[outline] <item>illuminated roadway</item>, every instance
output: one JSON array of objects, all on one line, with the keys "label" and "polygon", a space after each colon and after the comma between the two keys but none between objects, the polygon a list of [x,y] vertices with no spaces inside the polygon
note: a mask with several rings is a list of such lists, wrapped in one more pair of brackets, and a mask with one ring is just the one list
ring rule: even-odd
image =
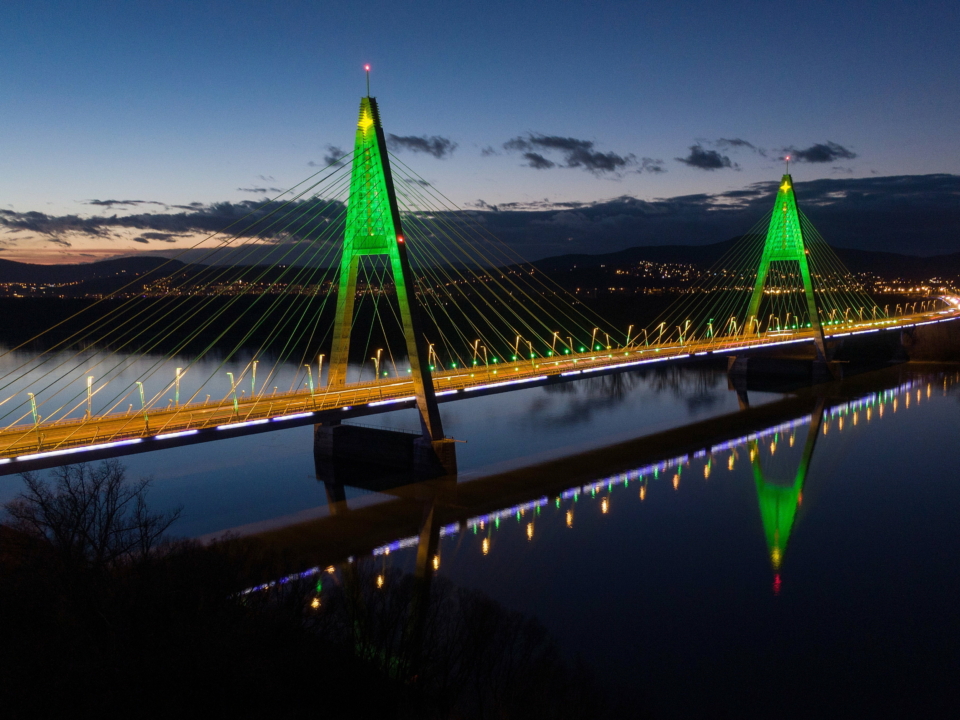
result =
[{"label": "illuminated roadway", "polygon": [[[261,396],[235,402],[229,397],[217,404],[196,403],[168,409],[150,409],[45,423],[13,426],[0,431],[0,475],[28,469],[170,447],[378,413],[413,406],[412,380],[393,379],[385,381],[348,384],[337,389],[327,388]],[[734,354],[750,350],[813,341],[812,330],[764,333],[762,337],[724,337],[681,344],[642,345],[529,360],[436,371],[432,373],[438,402],[443,402],[535,385],[559,376],[571,378],[708,354]],[[960,298],[944,298],[953,308],[877,322],[852,323],[825,333],[828,339],[901,329],[960,319]]]}]

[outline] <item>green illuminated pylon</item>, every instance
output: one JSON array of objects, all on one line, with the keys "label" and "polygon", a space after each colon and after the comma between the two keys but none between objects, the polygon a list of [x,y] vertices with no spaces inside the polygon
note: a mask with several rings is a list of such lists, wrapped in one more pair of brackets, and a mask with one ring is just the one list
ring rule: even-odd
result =
[{"label": "green illuminated pylon", "polygon": [[779,262],[797,263],[801,274],[810,322],[818,354],[822,360],[826,359],[825,343],[812,283],[808,259],[809,250],[806,246],[797,208],[792,178],[789,174],[785,174],[779,187],[774,209],[769,225],[755,285],[748,308],[746,320],[747,333],[760,332],[758,313],[765,283],[772,263]]},{"label": "green illuminated pylon", "polygon": [[792,482],[780,483],[767,477],[761,465],[758,444],[756,440],[749,441],[749,448],[762,522],[772,565],[775,572],[779,570],[801,500],[810,462],[821,427],[824,403],[820,399],[812,415],[802,456]]},{"label": "green illuminated pylon", "polygon": [[414,285],[393,184],[384,135],[375,98],[364,97],[361,101],[356,137],[343,250],[340,268],[340,278],[329,375],[329,386],[341,386],[345,384],[355,301],[358,270],[363,256],[387,256],[390,262],[416,397],[426,433],[434,441],[443,440],[443,431],[429,368],[420,361],[426,351],[417,313],[411,302]]}]

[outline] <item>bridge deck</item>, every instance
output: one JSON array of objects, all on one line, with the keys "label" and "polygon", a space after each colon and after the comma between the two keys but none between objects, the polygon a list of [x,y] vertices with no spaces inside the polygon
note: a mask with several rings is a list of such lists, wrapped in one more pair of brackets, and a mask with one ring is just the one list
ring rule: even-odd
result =
[{"label": "bridge deck", "polygon": [[[70,456],[91,449],[101,457],[115,449],[118,455],[128,446],[148,440],[165,441],[152,446],[158,448],[201,440],[196,435],[214,430],[215,438],[282,428],[321,420],[317,414],[330,415],[332,411],[364,407],[366,413],[391,410],[413,402],[412,381],[400,379],[387,382],[369,382],[284,394],[266,395],[238,402],[235,410],[232,398],[216,404],[196,403],[169,409],[159,409],[64,420],[58,422],[13,426],[0,430],[0,463],[2,475],[38,464],[49,465],[81,460]],[[812,331],[768,333],[760,337],[731,339],[727,337],[685,344],[638,346],[515,362],[433,372],[438,399],[451,400],[464,397],[474,391],[497,390],[513,385],[520,387],[558,375],[567,376],[616,370],[699,355],[733,353],[813,340]],[[870,333],[960,319],[960,309],[912,315],[880,323],[854,323],[826,335],[831,338]]]}]

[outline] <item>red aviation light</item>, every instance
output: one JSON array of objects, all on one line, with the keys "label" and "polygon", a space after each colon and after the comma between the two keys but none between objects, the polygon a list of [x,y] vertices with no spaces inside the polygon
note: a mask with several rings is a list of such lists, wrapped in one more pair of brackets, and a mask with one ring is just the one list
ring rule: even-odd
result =
[{"label": "red aviation light", "polygon": [[369,64],[366,64],[364,67],[365,71],[368,71],[369,73],[370,69],[371,69]]},{"label": "red aviation light", "polygon": [[402,235],[398,235],[397,238],[398,243],[404,243],[404,238]]}]

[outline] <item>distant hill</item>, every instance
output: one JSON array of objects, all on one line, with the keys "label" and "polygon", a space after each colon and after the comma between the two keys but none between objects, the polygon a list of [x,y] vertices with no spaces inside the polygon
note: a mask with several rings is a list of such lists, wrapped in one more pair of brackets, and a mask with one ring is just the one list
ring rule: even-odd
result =
[{"label": "distant hill", "polygon": [[166,264],[163,274],[172,273],[184,266],[182,262],[149,256],[132,256],[82,264],[38,265],[0,259],[0,283],[60,284],[65,283],[85,282],[110,278],[132,277],[154,271]]},{"label": "distant hill", "polygon": [[[587,254],[571,254],[545,258],[532,263],[535,267],[549,273],[566,272],[573,270],[594,270],[606,265],[610,268],[623,267],[643,261],[677,264],[690,264],[708,268],[718,261],[741,238],[735,238],[723,242],[702,246],[674,245],[635,247],[611,253],[593,255]],[[883,277],[899,277],[919,280],[934,277],[960,277],[960,253],[926,257],[893,253],[839,248],[833,249],[848,269],[854,272],[871,272]]]}]

